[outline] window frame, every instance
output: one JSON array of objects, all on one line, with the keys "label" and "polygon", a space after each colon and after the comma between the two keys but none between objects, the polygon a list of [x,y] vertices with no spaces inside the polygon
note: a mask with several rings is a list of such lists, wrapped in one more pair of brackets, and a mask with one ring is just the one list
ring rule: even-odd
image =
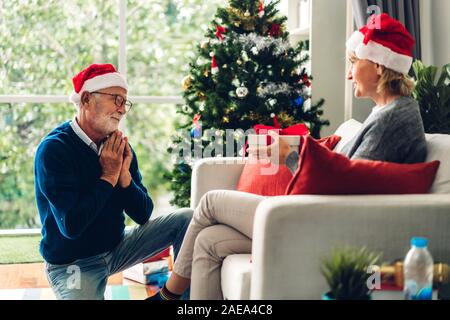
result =
[{"label": "window frame", "polygon": [[[119,0],[118,4],[119,8],[119,47],[118,70],[122,75],[127,76],[127,58],[126,47],[127,41],[126,36],[127,28],[126,24],[127,8],[127,0]],[[0,103],[4,104],[13,103],[70,103],[68,95],[44,95],[23,94],[19,95],[0,95]],[[148,104],[182,104],[184,101],[181,96],[152,96],[137,95],[128,97],[133,103]]]},{"label": "window frame", "polygon": [[[68,95],[41,95],[31,94],[7,95],[0,95],[0,104],[27,103],[43,103],[47,104],[70,103]],[[127,76],[127,59],[126,46],[127,42],[126,35],[127,30],[126,26],[127,6],[127,0],[119,0],[118,4],[119,6],[119,57],[118,70],[122,75]],[[183,97],[174,95],[172,96],[151,96],[137,95],[128,97],[135,104],[180,104],[184,103]],[[41,230],[39,229],[33,228],[31,229],[6,229],[0,230],[0,236],[12,236],[35,235],[40,234]],[[128,229],[131,227],[125,227]]]}]

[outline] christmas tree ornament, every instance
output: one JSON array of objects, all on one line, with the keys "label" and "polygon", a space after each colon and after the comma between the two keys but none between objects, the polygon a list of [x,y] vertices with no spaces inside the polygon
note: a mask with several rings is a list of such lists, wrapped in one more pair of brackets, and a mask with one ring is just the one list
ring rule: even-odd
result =
[{"label": "christmas tree ornament", "polygon": [[189,106],[187,105],[183,105],[181,109],[182,109],[182,112],[187,113],[189,112]]},{"label": "christmas tree ornament", "polygon": [[252,47],[251,51],[253,55],[258,55],[259,52],[257,48],[256,47]]},{"label": "christmas tree ornament", "polygon": [[207,77],[209,76],[209,70],[206,69],[203,74],[206,78]]},{"label": "christmas tree ornament", "polygon": [[270,25],[269,35],[272,37],[278,37],[280,34],[280,25],[275,23],[274,23]]},{"label": "christmas tree ornament", "polygon": [[219,71],[219,69],[214,55],[212,56],[211,67],[211,74],[214,75],[218,73]]},{"label": "christmas tree ornament", "polygon": [[239,87],[240,87],[241,83],[238,78],[234,78],[231,83],[234,85],[232,86]]},{"label": "christmas tree ornament", "polygon": [[260,84],[257,88],[257,94],[259,95],[263,92],[263,88]]},{"label": "christmas tree ornament", "polygon": [[285,112],[284,111],[280,113],[279,113],[278,117],[280,122],[281,122],[282,126],[285,127],[291,126],[295,124],[295,118],[289,115]]},{"label": "christmas tree ornament", "polygon": [[259,11],[258,15],[260,19],[261,18],[264,16],[264,3],[262,0],[259,5]]},{"label": "christmas tree ornament", "polygon": [[236,88],[236,93],[237,97],[241,98],[241,99],[246,97],[247,96],[249,91],[248,91],[247,87],[243,86]]},{"label": "christmas tree ornament", "polygon": [[241,55],[244,62],[250,61],[249,60],[249,58],[247,53],[244,49],[242,52],[241,50]]},{"label": "christmas tree ornament", "polygon": [[197,91],[197,96],[198,96],[200,101],[202,101],[206,100],[206,96],[204,92],[199,91],[198,93]]},{"label": "christmas tree ornament", "polygon": [[216,25],[216,30],[215,35],[222,41],[226,40],[225,39],[223,35],[225,32],[226,34],[226,29],[223,27],[218,25],[217,27]]},{"label": "christmas tree ornament", "polygon": [[302,108],[301,107],[303,106],[304,102],[304,98],[301,96],[300,96],[294,100],[294,106]]},{"label": "christmas tree ornament", "polygon": [[193,118],[193,120],[192,121],[194,126],[193,127],[191,130],[191,136],[194,138],[199,138],[202,136],[200,120],[201,119],[201,115],[200,114],[196,114]]},{"label": "christmas tree ornament", "polygon": [[192,80],[193,80],[191,76],[189,75],[187,76],[185,76],[182,80],[182,87],[183,91],[185,91],[190,88],[192,84]]},{"label": "christmas tree ornament", "polygon": [[304,74],[302,79],[302,83],[308,87],[312,86],[311,85],[311,83],[307,74]]},{"label": "christmas tree ornament", "polygon": [[206,103],[202,102],[199,107],[199,111],[201,111],[201,112],[205,110],[205,104]]},{"label": "christmas tree ornament", "polygon": [[227,67],[227,64],[225,64],[221,67],[224,69],[227,69],[228,65]]},{"label": "christmas tree ornament", "polygon": [[197,127],[193,127],[191,130],[191,137],[196,138],[196,139],[202,137],[201,131],[202,130]]},{"label": "christmas tree ornament", "polygon": [[245,17],[250,17],[250,13],[249,10],[246,10],[246,12],[244,14]]},{"label": "christmas tree ornament", "polygon": [[270,99],[269,101],[268,99],[268,104],[272,107],[276,105],[277,101],[276,99]]},{"label": "christmas tree ornament", "polygon": [[222,120],[223,120],[224,123],[229,123],[229,118],[226,116],[224,116]]},{"label": "christmas tree ornament", "polygon": [[295,68],[295,69],[291,71],[291,76],[293,76],[300,75],[301,73],[301,69],[299,68]]},{"label": "christmas tree ornament", "polygon": [[235,62],[239,65],[243,64],[241,63],[243,62],[239,59]]}]

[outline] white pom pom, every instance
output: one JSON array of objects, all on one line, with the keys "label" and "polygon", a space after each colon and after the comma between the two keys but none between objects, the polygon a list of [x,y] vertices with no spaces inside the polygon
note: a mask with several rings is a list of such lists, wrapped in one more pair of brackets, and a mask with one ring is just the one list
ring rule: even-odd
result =
[{"label": "white pom pom", "polygon": [[272,112],[270,115],[271,118],[274,118],[275,116],[274,112],[273,114]]}]

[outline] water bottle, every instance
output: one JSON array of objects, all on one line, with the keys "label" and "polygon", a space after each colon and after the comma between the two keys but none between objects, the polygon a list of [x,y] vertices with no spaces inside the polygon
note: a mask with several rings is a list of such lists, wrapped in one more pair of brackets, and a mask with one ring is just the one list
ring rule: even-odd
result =
[{"label": "water bottle", "polygon": [[407,254],[404,263],[404,295],[406,300],[432,300],[433,271],[433,259],[427,248],[428,240],[424,238],[415,237],[411,239],[411,248]]}]

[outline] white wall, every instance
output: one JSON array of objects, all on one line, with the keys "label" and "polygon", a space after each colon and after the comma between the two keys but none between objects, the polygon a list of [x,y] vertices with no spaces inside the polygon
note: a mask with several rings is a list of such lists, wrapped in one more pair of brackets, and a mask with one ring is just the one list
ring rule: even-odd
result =
[{"label": "white wall", "polygon": [[311,53],[311,73],[314,79],[311,91],[313,103],[321,98],[325,98],[324,113],[324,118],[330,120],[330,126],[322,128],[321,135],[326,136],[333,133],[344,120],[345,108],[344,100],[345,92],[345,65],[346,61],[345,57],[346,27],[346,0],[313,0],[311,8],[310,55]]},{"label": "white wall", "polygon": [[430,0],[432,7],[431,6],[432,36],[432,40],[433,64],[440,67],[446,64],[450,63],[450,20],[448,16],[450,12],[450,0]]}]

